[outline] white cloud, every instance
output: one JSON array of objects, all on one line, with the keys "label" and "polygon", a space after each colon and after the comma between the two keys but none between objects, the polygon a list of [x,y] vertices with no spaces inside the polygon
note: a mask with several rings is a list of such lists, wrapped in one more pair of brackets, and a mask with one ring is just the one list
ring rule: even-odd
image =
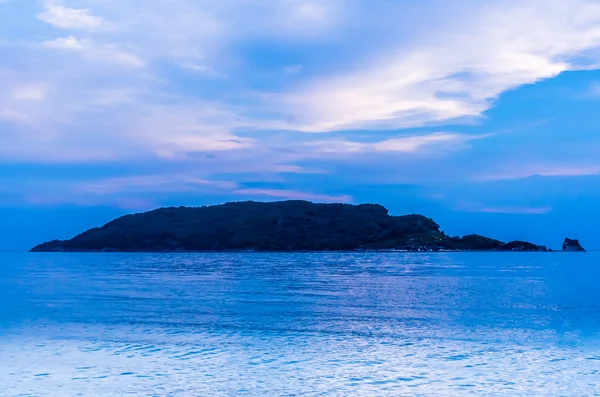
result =
[{"label": "white cloud", "polygon": [[182,66],[184,69],[189,70],[199,75],[209,78],[223,78],[228,77],[224,73],[219,71],[215,70],[208,66],[194,63],[184,63]]},{"label": "white cloud", "polygon": [[41,44],[47,48],[68,51],[78,52],[88,60],[106,62],[124,65],[130,67],[139,68],[145,66],[145,61],[138,56],[130,52],[125,51],[121,49],[116,45],[112,44],[99,44],[90,39],[86,38],[80,39],[72,35],[67,36],[46,41]]},{"label": "white cloud", "polygon": [[50,5],[47,5],[46,11],[37,15],[38,18],[49,24],[59,28],[66,29],[89,30],[97,30],[107,28],[108,24],[101,18],[91,14],[90,10],[86,9],[74,9],[59,5]]},{"label": "white cloud", "polygon": [[[62,152],[101,153],[90,158],[104,158],[105,154],[135,158],[148,155],[177,160],[202,152],[253,151],[255,157],[280,157],[280,148],[347,153],[382,152],[408,153],[428,149],[442,149],[463,145],[470,137],[448,133],[401,137],[373,143],[355,142],[343,136],[346,129],[403,128],[467,117],[480,117],[502,92],[574,69],[594,67],[600,60],[600,2],[589,0],[503,0],[493,1],[457,0],[452,2],[425,0],[406,7],[406,2],[351,0],[312,1],[308,0],[147,1],[142,7],[134,0],[77,0],[73,9],[55,2],[37,16],[54,26],[70,30],[57,39],[55,30],[41,29],[19,13],[11,16],[24,25],[0,62],[0,68],[10,68],[14,73],[0,76],[0,84],[10,89],[0,95],[1,118],[34,124],[10,150],[0,148],[0,156],[32,158],[31,152],[43,159],[43,150],[35,151],[28,142],[50,147],[48,158],[55,162]],[[273,145],[261,132],[273,129],[341,132],[334,141],[311,137],[294,140],[282,133],[280,145]],[[53,101],[40,102],[48,92],[13,87],[12,81],[27,82],[45,80],[52,89]]]},{"label": "white cloud", "polygon": [[156,139],[159,143],[155,152],[158,157],[165,158],[184,158],[188,156],[188,153],[207,152],[218,152],[242,149],[252,147],[254,141],[250,139],[242,139],[230,134],[210,134],[202,133],[202,127],[199,127],[198,133],[195,134],[189,130],[180,133],[170,134],[157,134]]},{"label": "white cloud", "polygon": [[79,39],[72,35],[67,36],[69,37],[62,37],[47,41],[43,42],[43,45],[48,48],[53,48],[58,49],[79,51],[88,50],[91,48],[91,41],[84,39]]},{"label": "white cloud", "polygon": [[382,152],[388,151],[399,152],[414,152],[423,146],[451,142],[462,142],[473,138],[468,137],[456,134],[440,133],[426,135],[401,138],[395,138],[372,144],[371,147],[373,151]]},{"label": "white cloud", "polygon": [[430,146],[447,144],[454,145],[462,143],[471,140],[484,138],[490,135],[476,136],[470,136],[451,133],[440,132],[425,135],[401,137],[389,139],[377,142],[359,142],[336,140],[326,140],[307,143],[306,146],[323,153],[349,153],[372,152],[401,152],[408,153],[415,152],[426,146]]},{"label": "white cloud", "polygon": [[[543,79],[555,76],[564,71],[577,69],[580,55],[594,56],[597,65],[598,55],[590,51],[600,47],[600,2],[587,0],[524,1],[464,2],[453,3],[453,8],[468,4],[472,8],[463,15],[452,15],[442,20],[422,21],[396,49],[382,44],[386,50],[382,56],[375,51],[362,55],[370,61],[363,63],[357,62],[355,71],[340,76],[335,73],[294,88],[285,95],[275,97],[283,112],[293,118],[293,127],[308,131],[329,131],[366,128],[405,128],[466,117],[477,117],[490,107],[497,96],[508,90]],[[590,61],[583,60],[581,67],[590,68]]]}]

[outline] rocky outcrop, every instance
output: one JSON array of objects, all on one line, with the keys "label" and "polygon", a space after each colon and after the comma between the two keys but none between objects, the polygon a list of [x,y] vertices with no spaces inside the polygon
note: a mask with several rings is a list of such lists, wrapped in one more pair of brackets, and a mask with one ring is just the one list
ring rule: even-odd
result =
[{"label": "rocky outcrop", "polygon": [[270,203],[248,202],[229,203],[217,206],[164,208],[144,213],[121,217],[99,228],[91,229],[67,241],[56,240],[36,246],[32,251],[43,252],[172,252],[231,251],[291,252],[296,251],[401,250],[408,251],[543,251],[547,248],[524,242],[507,243],[477,235],[470,235],[463,237],[451,237],[442,232],[433,220],[421,215],[390,216],[386,208],[373,204],[356,205],[340,204],[316,204],[304,201],[285,201]]},{"label": "rocky outcrop", "polygon": [[572,239],[566,238],[563,244],[563,251],[574,252],[585,252],[585,250],[581,245],[578,240],[574,240]]}]

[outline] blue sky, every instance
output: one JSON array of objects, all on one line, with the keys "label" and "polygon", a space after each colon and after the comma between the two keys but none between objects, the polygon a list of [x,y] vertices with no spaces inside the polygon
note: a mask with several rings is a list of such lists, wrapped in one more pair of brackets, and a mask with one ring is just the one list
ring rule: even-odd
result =
[{"label": "blue sky", "polygon": [[566,236],[580,239],[587,247],[600,248],[598,235],[600,187],[600,0],[454,0],[393,1],[381,0],[223,0],[219,1],[47,0],[0,0],[0,201],[0,250],[23,250],[43,240],[69,237],[121,215],[167,205],[200,205],[243,200],[305,199],[322,202],[379,202],[396,214],[415,212],[434,217],[448,234],[480,233],[505,240],[526,239],[558,248]]}]

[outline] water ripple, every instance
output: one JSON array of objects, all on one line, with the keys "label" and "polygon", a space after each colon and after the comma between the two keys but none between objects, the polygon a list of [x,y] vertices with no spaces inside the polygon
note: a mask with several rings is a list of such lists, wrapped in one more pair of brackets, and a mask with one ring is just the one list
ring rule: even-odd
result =
[{"label": "water ripple", "polygon": [[323,253],[319,254],[0,254],[0,358],[0,395],[5,396],[362,396],[516,396],[584,396],[600,395],[599,347],[600,317],[600,292],[597,288],[600,254],[575,255],[506,253],[398,254]]}]

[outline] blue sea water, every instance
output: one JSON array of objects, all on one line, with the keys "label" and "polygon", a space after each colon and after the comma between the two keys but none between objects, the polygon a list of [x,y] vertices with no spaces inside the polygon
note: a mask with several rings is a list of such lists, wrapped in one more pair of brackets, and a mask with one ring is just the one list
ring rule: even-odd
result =
[{"label": "blue sea water", "polygon": [[508,396],[600,396],[600,253],[446,253],[424,254],[378,253],[324,253],[316,254],[0,254],[0,396]]}]

